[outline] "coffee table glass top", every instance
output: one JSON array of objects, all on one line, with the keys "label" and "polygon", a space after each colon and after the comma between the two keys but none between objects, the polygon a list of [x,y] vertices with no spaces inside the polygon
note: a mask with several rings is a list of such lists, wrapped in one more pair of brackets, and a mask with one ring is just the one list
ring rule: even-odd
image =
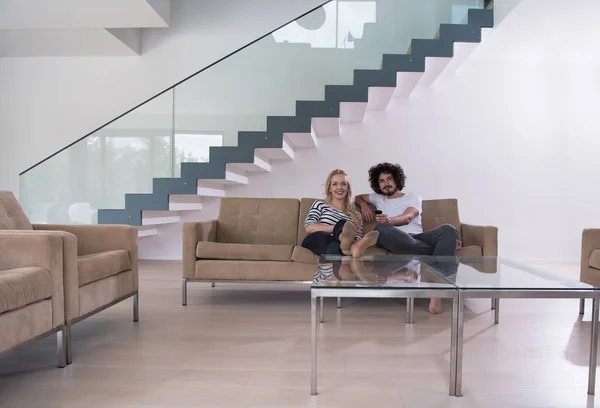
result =
[{"label": "coffee table glass top", "polygon": [[329,255],[321,255],[312,284],[312,288],[359,288],[388,289],[392,288],[413,289],[424,289],[499,290],[596,290],[600,289],[573,279],[562,277],[542,269],[498,257],[448,257],[389,255],[367,256],[357,260],[345,256]]},{"label": "coffee table glass top", "polygon": [[455,282],[456,286],[463,290],[582,290],[591,290],[598,289],[593,286],[568,277],[564,277],[538,267],[530,266],[523,262],[513,261],[499,257],[457,257],[459,262]]},{"label": "coffee table glass top", "polygon": [[[387,289],[395,288],[410,289],[438,289],[443,290],[456,289],[451,280],[452,273],[447,273],[451,278],[444,277],[445,264],[439,264],[439,259],[432,257],[391,255],[393,256],[366,256],[360,259],[353,259],[349,257],[333,255],[321,255],[312,284],[312,288],[354,288]],[[456,257],[450,260],[456,271]]]}]

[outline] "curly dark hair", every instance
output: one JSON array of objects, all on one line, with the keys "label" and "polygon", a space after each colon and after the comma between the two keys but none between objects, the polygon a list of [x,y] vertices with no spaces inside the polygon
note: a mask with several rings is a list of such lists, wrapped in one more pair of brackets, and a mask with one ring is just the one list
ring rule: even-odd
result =
[{"label": "curly dark hair", "polygon": [[384,194],[379,186],[379,178],[382,173],[390,173],[393,177],[397,186],[398,191],[402,191],[405,185],[406,177],[403,170],[401,166],[397,164],[393,164],[387,162],[381,163],[374,166],[369,169],[369,179],[370,185],[373,191],[378,194]]}]

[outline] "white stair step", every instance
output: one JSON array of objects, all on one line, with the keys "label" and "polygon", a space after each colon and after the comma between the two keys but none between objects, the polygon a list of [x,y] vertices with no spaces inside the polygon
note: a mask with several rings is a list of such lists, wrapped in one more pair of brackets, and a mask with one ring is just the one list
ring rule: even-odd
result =
[{"label": "white stair step", "polygon": [[142,226],[158,225],[176,223],[178,223],[182,220],[177,212],[165,211],[142,211]]},{"label": "white stair step", "polygon": [[312,118],[312,127],[317,137],[340,136],[340,118]]},{"label": "white stair step", "polygon": [[424,73],[418,72],[397,72],[397,84],[394,90],[393,95],[394,98],[405,98],[409,96],[413,91],[419,82]]},{"label": "white stair step", "polygon": [[370,87],[369,92],[367,110],[370,111],[385,111],[387,108],[394,93],[396,88],[392,87]]},{"label": "white stair step", "polygon": [[225,190],[221,188],[209,187],[205,185],[199,180],[198,183],[197,188],[197,192],[198,196],[213,197],[224,197],[225,195]]},{"label": "white stair step", "polygon": [[[368,103],[364,102],[340,102],[340,117],[339,122],[343,124],[350,123],[359,123],[363,121],[367,108]],[[371,98],[369,93],[369,103]]]},{"label": "white stair step", "polygon": [[240,172],[252,173],[257,172],[271,172],[271,165],[270,161],[255,155],[253,163],[226,163],[226,170],[239,173]]},{"label": "white stair step", "polygon": [[284,140],[287,144],[291,146],[293,150],[301,149],[314,148],[318,147],[318,142],[314,131],[311,131],[311,133],[283,133]]},{"label": "white stair step", "polygon": [[224,186],[237,185],[248,185],[248,178],[243,171],[233,172],[235,171],[226,171],[225,178],[223,179],[198,179],[198,186],[214,188],[220,189]]},{"label": "white stair step", "polygon": [[169,211],[192,211],[201,210],[203,207],[202,201],[202,197],[194,195],[169,195]]},{"label": "white stair step", "polygon": [[283,139],[282,148],[259,148],[255,149],[256,155],[267,160],[282,161],[288,161],[294,159],[294,151],[292,147]]},{"label": "white stair step", "polygon": [[452,59],[448,57],[425,57],[425,71],[422,76],[420,82],[419,80],[418,86],[431,86],[444,70],[448,65]]},{"label": "white stair step", "polygon": [[156,235],[158,235],[158,230],[159,229],[154,226],[142,226],[138,227],[138,238]]}]

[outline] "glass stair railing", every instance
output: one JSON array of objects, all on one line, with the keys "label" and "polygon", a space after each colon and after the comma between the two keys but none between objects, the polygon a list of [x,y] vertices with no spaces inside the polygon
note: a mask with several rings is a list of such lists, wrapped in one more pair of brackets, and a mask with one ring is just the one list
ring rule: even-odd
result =
[{"label": "glass stair railing", "polygon": [[33,223],[89,223],[143,225],[143,212],[201,208],[201,196],[222,196],[224,186],[231,183],[246,183],[253,171],[270,171],[272,161],[293,158],[293,148],[310,146],[315,136],[336,132],[339,124],[341,102],[367,103],[370,87],[396,87],[396,72],[424,72],[426,57],[452,57],[454,42],[480,42],[481,28],[493,26],[493,11],[484,9],[488,2],[481,0],[332,0],[190,77],[24,172],[20,176],[20,202]]}]

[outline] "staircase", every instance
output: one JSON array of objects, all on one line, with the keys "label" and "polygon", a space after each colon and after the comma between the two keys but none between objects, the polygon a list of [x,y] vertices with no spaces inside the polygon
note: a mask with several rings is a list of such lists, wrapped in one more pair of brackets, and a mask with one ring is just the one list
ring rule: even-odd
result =
[{"label": "staircase", "polygon": [[270,172],[277,161],[294,160],[294,154],[296,150],[318,148],[319,138],[340,135],[340,124],[361,123],[367,111],[385,111],[392,98],[408,98],[417,87],[429,86],[446,70],[456,69],[481,40],[485,30],[493,27],[493,9],[469,9],[467,24],[441,24],[435,39],[413,39],[407,54],[383,54],[380,70],[355,69],[353,85],[326,85],[324,101],[296,101],[296,116],[268,116],[266,131],[238,132],[238,146],[211,147],[209,163],[182,163],[180,178],[154,178],[152,194],[126,194],[124,209],[102,209],[98,211],[98,224],[126,224],[139,227],[139,237],[158,234],[160,225],[180,222],[181,212],[202,210],[202,197],[222,197],[226,195],[227,186],[248,184],[254,172]]}]

